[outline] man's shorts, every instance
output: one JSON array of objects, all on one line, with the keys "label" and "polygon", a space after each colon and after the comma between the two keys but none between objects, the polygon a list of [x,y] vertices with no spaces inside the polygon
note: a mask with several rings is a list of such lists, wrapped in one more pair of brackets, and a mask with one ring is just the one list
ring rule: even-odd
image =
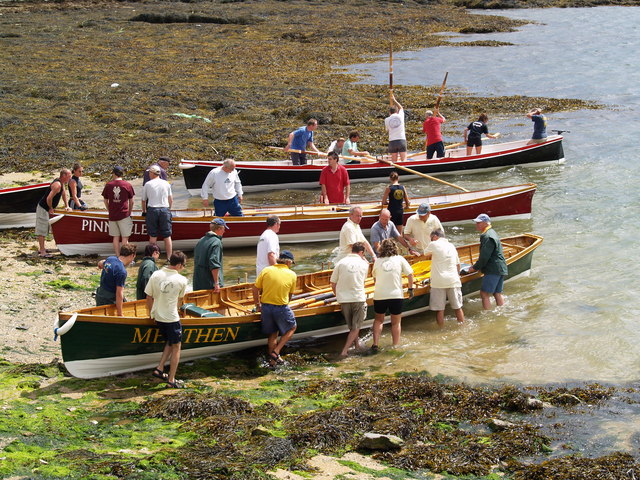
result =
[{"label": "man's shorts", "polygon": [[123,219],[115,221],[109,220],[109,235],[113,237],[121,237],[126,238],[130,237],[133,229],[133,220],[131,216],[129,216]]},{"label": "man's shorts", "polygon": [[377,314],[386,314],[388,310],[391,315],[399,315],[402,313],[403,299],[399,298],[400,299],[394,299],[374,300],[374,312]]},{"label": "man's shorts", "polygon": [[467,141],[467,146],[470,147],[477,147],[482,146],[482,142],[481,137],[477,136],[468,136]]},{"label": "man's shorts", "polygon": [[399,153],[406,152],[407,150],[407,144],[406,140],[393,140],[389,142],[388,149],[388,153]]},{"label": "man's shorts", "polygon": [[156,324],[162,335],[165,339],[168,345],[173,345],[181,343],[182,339],[182,329],[180,321],[174,322],[160,322],[156,321]]},{"label": "man's shorts", "polygon": [[288,305],[277,305],[262,303],[261,306],[261,310],[262,332],[267,335],[268,335],[278,332],[282,335],[292,329],[297,327],[295,316],[293,312]]},{"label": "man's shorts", "polygon": [[426,151],[427,159],[432,159],[435,153],[437,158],[441,158],[445,156],[445,150],[444,143],[441,141],[428,145]]},{"label": "man's shorts", "polygon": [[457,309],[462,308],[463,302],[461,287],[445,288],[433,288],[432,286],[430,293],[430,310],[437,311],[441,311],[445,310],[446,302],[447,298],[452,309]]},{"label": "man's shorts", "polygon": [[503,275],[485,274],[482,279],[481,291],[486,292],[491,294],[498,293],[502,293],[503,289],[504,279]]},{"label": "man's shorts", "polygon": [[49,215],[48,211],[43,208],[39,205],[37,204],[36,213],[35,236],[44,236],[48,235],[49,231]]},{"label": "man's shorts", "polygon": [[366,302],[351,302],[340,304],[342,312],[349,330],[358,330],[361,328],[364,321],[366,317],[367,310],[367,306]]},{"label": "man's shorts", "polygon": [[302,153],[301,153],[290,152],[290,156],[293,165],[306,165],[307,163],[307,159],[306,154]]},{"label": "man's shorts", "polygon": [[169,208],[161,207],[149,207],[145,219],[149,237],[156,237],[160,236],[164,238],[171,237],[172,231],[172,218]]}]

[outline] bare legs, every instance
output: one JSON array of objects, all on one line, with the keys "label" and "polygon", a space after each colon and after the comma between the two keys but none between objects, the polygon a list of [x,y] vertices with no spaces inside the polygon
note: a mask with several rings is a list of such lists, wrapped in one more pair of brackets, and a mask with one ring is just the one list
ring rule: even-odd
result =
[{"label": "bare legs", "polygon": [[[483,309],[487,310],[491,310],[491,298],[492,294],[482,291],[480,293],[482,301]],[[502,293],[494,293],[493,296],[496,302],[496,306],[500,306],[504,305],[504,298]]]},{"label": "bare legs", "polygon": [[[167,256],[167,260],[170,259],[172,252],[172,237],[168,237],[164,239],[165,251]],[[157,237],[151,237],[150,235],[149,239],[149,243],[153,244],[157,244]]]},{"label": "bare legs", "polygon": [[278,342],[278,332],[273,333],[268,336],[268,351],[269,355],[274,351],[278,356],[285,345],[291,338],[295,332],[296,328],[295,327],[288,331],[284,334],[280,336],[280,340]]},{"label": "bare legs", "polygon": [[360,345],[359,338],[359,328],[354,330],[350,330],[343,349],[340,355],[343,356],[347,356],[348,350],[353,344],[357,349]]},{"label": "bare legs", "polygon": [[166,343],[160,361],[157,368],[162,372],[167,361],[170,359],[170,367],[168,376],[167,381],[171,383],[175,383],[175,377],[177,370],[179,362],[181,350],[181,343],[170,345]]},{"label": "bare legs", "polygon": [[[401,315],[391,315],[391,326],[392,340],[393,346],[397,346],[400,342],[401,330]],[[373,346],[378,346],[380,337],[382,332],[384,319],[385,315],[376,313],[375,316],[373,328]]]}]

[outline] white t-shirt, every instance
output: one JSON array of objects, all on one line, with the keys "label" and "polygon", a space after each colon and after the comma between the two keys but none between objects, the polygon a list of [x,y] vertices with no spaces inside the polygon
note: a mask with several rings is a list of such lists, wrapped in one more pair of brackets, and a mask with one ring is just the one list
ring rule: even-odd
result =
[{"label": "white t-shirt", "polygon": [[403,290],[403,279],[402,275],[409,275],[414,273],[410,265],[404,257],[398,255],[390,257],[376,258],[373,268],[373,276],[375,280],[374,296],[374,300],[398,299],[404,297]]},{"label": "white t-shirt", "polygon": [[417,213],[408,218],[403,234],[411,236],[419,242],[414,248],[423,254],[430,242],[430,235],[433,230],[438,229],[442,229],[442,226],[438,218],[434,215],[430,214],[426,222],[422,221]]},{"label": "white t-shirt", "polygon": [[432,253],[431,276],[431,286],[434,288],[448,288],[461,287],[461,282],[457,267],[460,262],[457,250],[446,238],[441,238],[430,243],[424,253]]},{"label": "white t-shirt", "polygon": [[206,200],[211,193],[214,199],[221,200],[229,200],[236,196],[243,197],[243,192],[237,168],[229,173],[225,172],[221,167],[216,167],[209,172],[201,188],[201,198]]},{"label": "white t-shirt", "polygon": [[170,208],[169,199],[172,195],[171,186],[167,181],[158,177],[149,181],[143,186],[142,195],[142,201],[148,201],[147,206],[156,208],[161,207]]},{"label": "white t-shirt", "polygon": [[366,240],[359,225],[354,222],[350,219],[347,219],[340,232],[339,243],[339,251],[338,255],[334,261],[335,265],[343,258],[352,253],[351,252],[352,245],[357,242],[366,242]]},{"label": "white t-shirt", "polygon": [[399,112],[390,115],[389,117],[385,118],[385,127],[389,134],[389,141],[398,140],[406,140],[405,127],[405,119],[404,110],[400,108]]},{"label": "white t-shirt", "polygon": [[150,316],[158,322],[172,323],[180,320],[178,312],[178,300],[185,295],[188,279],[175,270],[167,267],[164,267],[152,274],[145,288],[145,293],[149,296],[153,297],[154,301]]},{"label": "white t-shirt", "polygon": [[257,245],[256,270],[256,275],[259,275],[262,270],[268,266],[270,266],[268,259],[268,254],[272,251],[275,255],[276,260],[277,259],[280,251],[279,244],[279,239],[276,233],[270,229],[266,229],[262,234]]},{"label": "white t-shirt", "polygon": [[336,297],[338,304],[347,303],[362,302],[366,301],[366,296],[364,284],[368,271],[369,263],[363,259],[360,255],[351,253],[338,262],[335,266],[330,279],[330,283],[336,283]]}]

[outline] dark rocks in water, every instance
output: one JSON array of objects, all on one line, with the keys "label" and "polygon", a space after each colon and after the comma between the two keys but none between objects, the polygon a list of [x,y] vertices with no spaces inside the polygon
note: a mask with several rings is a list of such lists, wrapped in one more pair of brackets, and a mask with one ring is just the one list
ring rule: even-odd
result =
[{"label": "dark rocks in water", "polygon": [[394,435],[378,434],[369,432],[364,434],[358,446],[359,449],[374,450],[380,450],[384,451],[391,450],[400,450],[404,444],[404,440]]}]

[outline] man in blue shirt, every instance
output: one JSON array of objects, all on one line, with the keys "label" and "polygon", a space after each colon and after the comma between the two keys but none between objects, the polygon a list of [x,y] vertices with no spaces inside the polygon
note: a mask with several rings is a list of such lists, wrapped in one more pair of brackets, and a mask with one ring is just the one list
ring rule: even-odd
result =
[{"label": "man in blue shirt", "polygon": [[395,225],[391,220],[391,214],[389,210],[385,208],[383,208],[380,213],[378,221],[371,228],[370,238],[372,247],[377,256],[377,250],[382,240],[391,238],[396,240],[408,249],[409,253],[416,256],[418,252],[412,249],[404,237],[400,234]]},{"label": "man in blue shirt", "polygon": [[123,244],[120,249],[120,256],[111,256],[99,262],[98,266],[102,271],[99,285],[96,291],[96,306],[116,304],[116,315],[123,316],[122,305],[125,300],[124,295],[124,288],[127,275],[126,267],[135,259],[136,251],[136,245],[132,244]]},{"label": "man in blue shirt", "polygon": [[542,115],[542,110],[539,108],[535,108],[526,115],[533,121],[534,125],[534,129],[532,137],[528,144],[544,143],[547,139],[547,135],[546,131],[547,121],[546,116]]},{"label": "man in blue shirt", "polygon": [[290,133],[288,137],[288,143],[284,150],[286,152],[290,152],[290,154],[293,165],[305,165],[307,162],[306,151],[310,150],[319,153],[319,151],[313,142],[313,132],[317,129],[318,123],[316,119],[312,118],[308,120],[306,125],[299,128]]}]

